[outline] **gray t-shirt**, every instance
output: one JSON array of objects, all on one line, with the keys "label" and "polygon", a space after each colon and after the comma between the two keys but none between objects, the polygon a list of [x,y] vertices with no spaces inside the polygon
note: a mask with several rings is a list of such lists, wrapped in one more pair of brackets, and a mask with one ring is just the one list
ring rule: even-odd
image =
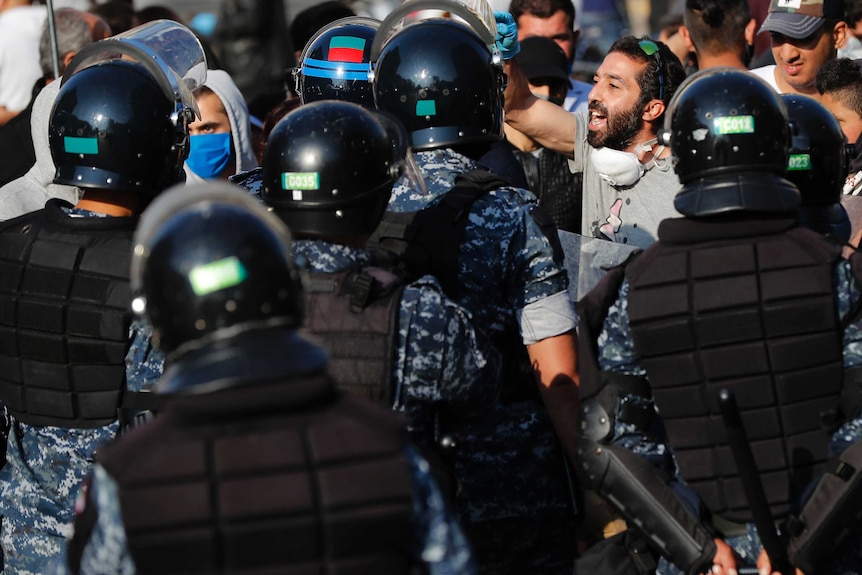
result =
[{"label": "gray t-shirt", "polygon": [[620,243],[644,248],[656,241],[658,225],[662,220],[681,216],[674,207],[673,200],[681,186],[671,164],[670,156],[661,160],[644,174],[642,178],[632,186],[614,187],[601,178],[588,160],[593,148],[586,140],[588,115],[575,113],[578,137],[574,149],[574,160],[569,164],[573,172],[583,172],[583,198],[582,233],[587,236],[602,237]]}]

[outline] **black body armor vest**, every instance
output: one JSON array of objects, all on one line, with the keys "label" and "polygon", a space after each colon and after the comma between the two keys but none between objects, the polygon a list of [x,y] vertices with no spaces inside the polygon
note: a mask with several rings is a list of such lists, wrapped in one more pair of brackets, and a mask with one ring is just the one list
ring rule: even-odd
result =
[{"label": "black body armor vest", "polygon": [[316,340],[330,352],[329,372],[340,388],[388,406],[393,404],[393,373],[402,287],[397,277],[378,268],[367,268],[331,274],[313,272],[309,274],[308,287],[305,292],[306,315],[301,333],[310,339]]},{"label": "black body armor vest", "polygon": [[704,233],[709,224],[689,220],[665,221],[659,235],[663,239],[625,268],[629,283],[628,308],[633,341],[648,377],[684,479],[695,488],[711,511],[732,521],[747,522],[752,519],[728,444],[717,400],[722,387],[734,392],[774,518],[784,517],[794,496],[819,473],[827,458],[828,435],[823,422],[838,406],[842,384],[842,326],[837,315],[833,283],[834,266],[841,256],[841,247],[806,229],[796,228],[761,236],[752,222],[745,228],[754,232],[687,243],[688,234]]},{"label": "black body armor vest", "polygon": [[84,428],[103,426],[115,420],[125,389],[125,357],[129,341],[130,303],[129,273],[135,218],[72,218],[62,211],[63,202],[52,200],[44,210],[5,222],[0,233],[0,399],[18,420],[30,425]]},{"label": "black body armor vest", "polygon": [[320,372],[257,382],[253,379],[215,392],[167,397],[160,416],[102,451],[101,464],[116,481],[129,548],[139,573],[216,573],[351,574],[410,573],[412,483],[404,449],[403,420],[389,410],[335,390],[332,382]]}]

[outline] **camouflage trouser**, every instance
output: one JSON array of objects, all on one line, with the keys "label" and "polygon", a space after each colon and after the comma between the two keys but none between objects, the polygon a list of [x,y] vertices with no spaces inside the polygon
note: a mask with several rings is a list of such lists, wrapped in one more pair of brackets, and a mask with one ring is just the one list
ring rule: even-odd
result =
[{"label": "camouflage trouser", "polygon": [[577,548],[575,519],[570,515],[510,518],[469,523],[463,525],[482,575],[571,575]]}]

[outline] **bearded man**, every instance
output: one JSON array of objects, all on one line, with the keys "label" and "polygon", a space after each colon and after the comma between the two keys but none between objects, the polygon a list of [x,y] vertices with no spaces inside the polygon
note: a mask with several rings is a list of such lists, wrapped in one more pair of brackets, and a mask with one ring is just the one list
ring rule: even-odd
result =
[{"label": "bearded man", "polygon": [[659,222],[678,215],[672,201],[680,185],[670,163],[670,150],[657,142],[657,132],[661,128],[668,103],[685,76],[683,67],[667,46],[644,37],[626,36],[615,42],[595,74],[593,87],[589,95],[588,114],[571,114],[531,95],[517,64],[510,65],[510,80],[506,95],[506,121],[544,146],[569,156],[572,172],[584,172],[583,187],[582,234],[645,248],[655,241]]}]

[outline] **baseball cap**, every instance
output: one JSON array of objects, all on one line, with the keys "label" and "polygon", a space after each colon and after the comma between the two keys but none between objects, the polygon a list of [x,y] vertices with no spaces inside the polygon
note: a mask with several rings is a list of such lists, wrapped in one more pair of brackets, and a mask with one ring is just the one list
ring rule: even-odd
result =
[{"label": "baseball cap", "polygon": [[826,19],[844,20],[844,7],[843,0],[771,0],[768,14],[761,27],[760,32],[767,31],[779,33],[794,39],[802,39],[811,35],[823,24]]},{"label": "baseball cap", "polygon": [[528,80],[532,80],[536,78],[554,78],[564,80],[571,86],[568,74],[568,64],[566,56],[562,49],[551,39],[544,37],[529,37],[520,41],[521,50],[518,55],[518,65]]}]

